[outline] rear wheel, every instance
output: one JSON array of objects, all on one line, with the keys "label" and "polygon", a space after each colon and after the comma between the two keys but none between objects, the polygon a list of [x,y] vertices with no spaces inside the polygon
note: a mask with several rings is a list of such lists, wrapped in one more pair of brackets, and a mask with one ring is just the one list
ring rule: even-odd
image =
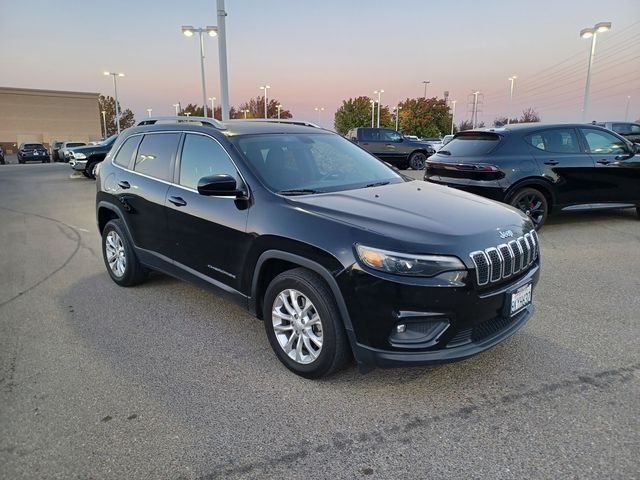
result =
[{"label": "rear wheel", "polygon": [[511,205],[517,208],[530,217],[537,231],[545,222],[548,214],[548,203],[544,194],[539,190],[532,188],[523,188],[523,189],[516,191],[510,202]]},{"label": "rear wheel", "polygon": [[98,162],[90,162],[86,167],[85,171],[83,172],[87,178],[94,179],[96,178],[96,173]]},{"label": "rear wheel", "polygon": [[332,373],[343,367],[350,358],[350,351],[346,334],[333,294],[322,278],[309,270],[298,268],[279,274],[270,284],[265,293],[263,306],[265,331],[273,350],[280,361],[291,371],[306,378],[318,378]]},{"label": "rear wheel", "polygon": [[424,153],[420,152],[415,152],[411,154],[409,160],[409,164],[413,170],[420,170],[424,169],[427,157]]},{"label": "rear wheel", "polygon": [[146,277],[147,271],[139,262],[136,256],[131,243],[126,235],[122,221],[119,219],[115,219],[108,222],[103,230],[102,239],[102,250],[104,262],[108,272],[114,282],[121,286],[132,286],[141,283]]}]

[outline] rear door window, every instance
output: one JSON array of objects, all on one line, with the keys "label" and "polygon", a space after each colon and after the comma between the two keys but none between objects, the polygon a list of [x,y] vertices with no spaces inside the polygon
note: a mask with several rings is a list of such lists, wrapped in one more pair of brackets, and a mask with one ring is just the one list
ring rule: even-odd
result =
[{"label": "rear door window", "polygon": [[526,136],[525,139],[529,144],[540,150],[552,153],[566,153],[570,154],[581,153],[577,136],[575,130],[570,128],[562,128],[560,129],[552,129],[541,132],[537,132]]},{"label": "rear door window", "polygon": [[129,168],[132,159],[142,138],[142,135],[137,135],[128,138],[119,150],[117,154],[114,159],[114,163],[123,167]]},{"label": "rear door window", "polygon": [[149,134],[145,135],[138,150],[133,171],[166,181],[171,181],[173,177],[172,172],[172,168],[181,134],[177,133],[163,133],[159,134]]},{"label": "rear door window", "polygon": [[445,148],[442,149],[438,152],[446,155],[449,154],[452,156],[479,156],[487,154],[495,148],[500,142],[501,138],[498,134],[490,132],[464,132],[457,136],[447,144]]}]

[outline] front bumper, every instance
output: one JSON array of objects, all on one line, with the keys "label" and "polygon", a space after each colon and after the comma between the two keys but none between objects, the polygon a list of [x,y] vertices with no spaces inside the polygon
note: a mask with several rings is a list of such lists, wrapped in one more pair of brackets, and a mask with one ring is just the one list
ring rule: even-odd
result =
[{"label": "front bumper", "polygon": [[73,169],[77,171],[82,171],[86,170],[87,160],[77,160],[74,158],[69,159],[69,164],[72,168]]},{"label": "front bumper", "polygon": [[[479,288],[470,277],[464,287],[439,286],[407,284],[381,279],[361,270],[354,271],[338,279],[353,328],[352,350],[361,368],[419,365],[450,362],[464,359],[489,349],[511,336],[531,318],[535,310],[533,302],[511,317],[507,312],[511,293],[530,283],[533,290],[539,278],[540,267],[538,259],[527,271],[516,278],[488,288]],[[398,337],[394,332],[399,324],[405,324],[408,329],[418,327],[412,331],[435,332],[433,337],[413,343],[396,341]],[[438,324],[445,327],[439,329]]]},{"label": "front bumper", "polygon": [[24,155],[24,154],[20,156],[21,160],[26,161],[37,161],[41,162],[44,160],[46,161],[50,159],[49,155],[47,154],[42,154],[34,155],[32,154],[28,155]]}]

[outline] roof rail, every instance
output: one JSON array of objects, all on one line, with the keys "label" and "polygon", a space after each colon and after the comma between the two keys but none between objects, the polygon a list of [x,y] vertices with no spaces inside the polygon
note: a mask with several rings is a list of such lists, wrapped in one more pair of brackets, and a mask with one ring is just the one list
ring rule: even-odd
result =
[{"label": "roof rail", "polygon": [[266,119],[256,118],[238,119],[229,120],[231,123],[236,121],[241,122],[253,122],[276,123],[288,124],[292,125],[307,126],[321,129],[322,127],[314,123],[302,120],[286,119],[280,119],[270,118]]},{"label": "roof rail", "polygon": [[193,123],[212,127],[221,130],[227,129],[226,128],[223,123],[216,119],[207,117],[187,116],[157,116],[146,118],[138,122],[135,126],[152,125],[163,123]]}]

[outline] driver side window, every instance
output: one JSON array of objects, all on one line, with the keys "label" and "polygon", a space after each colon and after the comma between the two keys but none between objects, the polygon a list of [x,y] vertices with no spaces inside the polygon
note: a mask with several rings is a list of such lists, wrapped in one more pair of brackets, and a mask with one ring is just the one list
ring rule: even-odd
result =
[{"label": "driver side window", "polygon": [[399,142],[402,138],[402,137],[398,132],[391,130],[384,130],[383,132],[383,136],[385,141],[395,142]]},{"label": "driver side window", "polygon": [[186,134],[181,156],[180,167],[179,184],[188,188],[197,189],[197,185],[200,179],[206,176],[217,174],[227,174],[233,177],[238,181],[238,174],[236,169],[223,147],[216,141],[207,136],[192,134]]},{"label": "driver side window", "polygon": [[599,154],[621,154],[628,153],[628,148],[624,141],[606,132],[593,129],[581,129],[587,143],[589,152]]}]

